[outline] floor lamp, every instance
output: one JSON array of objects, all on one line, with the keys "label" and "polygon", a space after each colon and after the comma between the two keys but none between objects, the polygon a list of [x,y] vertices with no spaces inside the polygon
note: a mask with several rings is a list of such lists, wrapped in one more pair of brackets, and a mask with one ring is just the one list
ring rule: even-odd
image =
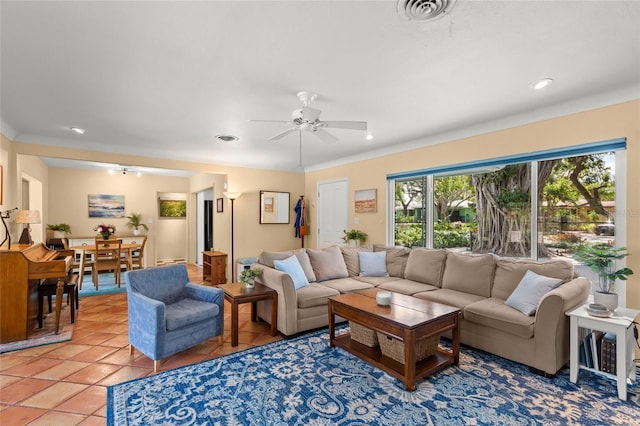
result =
[{"label": "floor lamp", "polygon": [[242,194],[238,192],[223,192],[223,195],[231,201],[231,255],[232,277],[232,282],[236,282],[234,256],[234,201]]}]

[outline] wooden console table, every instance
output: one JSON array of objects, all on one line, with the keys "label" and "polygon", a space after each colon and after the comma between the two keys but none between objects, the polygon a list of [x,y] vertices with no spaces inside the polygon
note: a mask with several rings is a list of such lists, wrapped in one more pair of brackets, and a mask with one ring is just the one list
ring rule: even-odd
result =
[{"label": "wooden console table", "polygon": [[[404,382],[406,390],[415,390],[416,381],[459,362],[459,324],[460,310],[457,308],[393,292],[390,306],[379,306],[376,301],[377,288],[367,290],[330,297],[328,306],[329,320],[330,347],[337,346],[344,349]],[[335,330],[335,316],[353,321],[366,327],[403,341],[405,358],[403,364],[383,355],[378,347],[372,348],[352,340],[349,332],[336,337]],[[452,329],[452,350],[439,348],[434,356],[430,356],[423,360],[416,361],[415,346],[416,342],[435,335],[440,335]]]},{"label": "wooden console table", "polygon": [[227,254],[219,251],[203,251],[203,279],[211,281],[212,284],[223,284],[227,283],[226,274]]}]

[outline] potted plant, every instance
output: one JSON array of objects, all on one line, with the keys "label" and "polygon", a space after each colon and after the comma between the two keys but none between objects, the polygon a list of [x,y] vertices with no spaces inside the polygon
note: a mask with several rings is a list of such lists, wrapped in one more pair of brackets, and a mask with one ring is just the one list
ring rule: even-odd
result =
[{"label": "potted plant", "polygon": [[109,239],[111,235],[115,234],[116,230],[115,226],[111,224],[100,224],[100,225],[95,226],[94,231],[96,231],[101,235],[104,240],[108,240]]},{"label": "potted plant", "polygon": [[597,290],[594,293],[594,302],[600,304],[607,306],[609,310],[614,311],[618,306],[618,295],[614,292],[615,280],[627,280],[628,276],[633,274],[633,271],[627,267],[615,270],[615,261],[623,258],[629,255],[626,251],[625,247],[618,248],[605,244],[597,244],[592,246],[586,245],[580,246],[575,253],[574,258],[582,262],[598,274],[599,278]]},{"label": "potted plant", "polygon": [[46,228],[48,232],[47,231],[47,235],[48,239],[55,238],[64,238],[67,234],[71,234],[71,229],[70,225],[63,223],[60,224],[48,224]]},{"label": "potted plant", "polygon": [[262,269],[244,269],[240,275],[240,281],[244,284],[246,288],[253,288],[255,285],[255,278],[262,274]]},{"label": "potted plant", "polygon": [[133,231],[134,235],[139,235],[140,231],[139,228],[141,227],[148,231],[148,227],[146,224],[142,223],[142,214],[134,213],[132,213],[128,216],[125,217],[130,220],[126,223],[126,227],[133,228]]},{"label": "potted plant", "polygon": [[354,241],[356,246],[363,244],[367,239],[368,235],[360,230],[352,229],[348,231],[343,229],[344,234],[343,239],[344,242],[350,245],[350,241]]}]

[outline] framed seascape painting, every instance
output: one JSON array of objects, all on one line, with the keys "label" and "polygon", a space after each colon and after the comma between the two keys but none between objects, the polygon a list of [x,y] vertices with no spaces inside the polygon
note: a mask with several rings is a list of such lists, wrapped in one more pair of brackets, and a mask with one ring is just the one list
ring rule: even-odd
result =
[{"label": "framed seascape painting", "polygon": [[182,199],[170,199],[158,198],[159,208],[159,218],[186,218],[187,215],[186,200]]},{"label": "framed seascape painting", "polygon": [[91,194],[88,194],[88,207],[89,217],[102,218],[125,218],[125,208],[124,195]]},{"label": "framed seascape painting", "polygon": [[355,213],[376,213],[377,209],[377,189],[368,189],[366,190],[356,190],[354,195],[355,205]]}]

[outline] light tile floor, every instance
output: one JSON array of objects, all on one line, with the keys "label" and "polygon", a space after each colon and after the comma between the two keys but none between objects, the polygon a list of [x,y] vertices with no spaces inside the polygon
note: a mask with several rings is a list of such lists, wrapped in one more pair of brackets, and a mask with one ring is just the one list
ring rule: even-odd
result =
[{"label": "light tile floor", "polygon": [[[153,374],[153,364],[151,360],[137,351],[130,357],[128,350],[127,325],[127,301],[125,293],[113,295],[97,296],[82,298],[71,341],[12,352],[0,355],[0,425],[106,425],[106,386]],[[230,323],[230,306],[225,301],[225,322],[224,343],[220,345],[217,337],[170,357],[163,359],[160,367],[162,371],[202,361],[282,339],[279,335],[272,338],[269,325],[263,322],[252,323],[250,319],[250,304],[241,304],[239,319],[239,345],[231,348]],[[195,265],[187,265],[192,282],[203,283],[201,268]]]}]

